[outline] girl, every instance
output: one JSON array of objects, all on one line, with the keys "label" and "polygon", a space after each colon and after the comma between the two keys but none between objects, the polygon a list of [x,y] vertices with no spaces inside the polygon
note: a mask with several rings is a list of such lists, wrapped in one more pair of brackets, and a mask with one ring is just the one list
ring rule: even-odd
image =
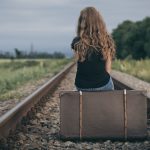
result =
[{"label": "girl", "polygon": [[75,56],[77,60],[77,69],[75,81],[75,85],[77,89],[78,90],[85,91],[110,90],[114,90],[114,85],[112,79],[110,75],[111,69],[111,62],[115,55],[115,45],[113,40],[110,34],[109,35],[106,29],[106,26],[101,15],[100,14],[94,7],[87,7],[81,11],[80,14],[78,21],[77,31],[77,35],[73,40],[71,46],[74,52]]}]

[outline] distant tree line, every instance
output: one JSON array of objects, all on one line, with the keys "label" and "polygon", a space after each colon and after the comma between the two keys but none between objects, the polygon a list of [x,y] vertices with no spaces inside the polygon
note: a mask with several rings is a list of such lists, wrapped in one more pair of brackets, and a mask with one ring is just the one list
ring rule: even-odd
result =
[{"label": "distant tree line", "polygon": [[129,20],[127,20],[120,24],[117,28],[113,30],[112,35],[116,45],[116,49],[117,53],[116,54],[117,58],[122,59],[128,58],[137,59],[141,59],[150,58],[150,17],[146,17],[141,21],[133,22]]},{"label": "distant tree line", "polygon": [[20,49],[16,48],[14,50],[14,54],[9,52],[4,52],[0,51],[0,58],[6,58],[13,59],[18,58],[16,59],[27,58],[65,58],[65,54],[61,52],[56,51],[56,52],[51,53],[45,52],[41,52],[31,51],[27,53],[27,52],[19,50]]}]

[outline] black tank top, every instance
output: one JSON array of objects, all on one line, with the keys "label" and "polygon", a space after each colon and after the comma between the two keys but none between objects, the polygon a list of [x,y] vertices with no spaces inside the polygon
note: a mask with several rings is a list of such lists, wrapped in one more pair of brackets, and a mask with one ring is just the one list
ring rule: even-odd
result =
[{"label": "black tank top", "polygon": [[[77,61],[77,70],[75,80],[75,85],[79,88],[97,88],[103,86],[109,82],[110,76],[108,72],[106,71],[105,66],[105,61],[101,53],[96,51],[93,47],[91,47],[88,49],[89,53],[88,52],[86,58],[83,62]],[[71,45],[72,48],[74,48],[74,44],[79,41],[79,38],[77,36],[73,41]]]}]

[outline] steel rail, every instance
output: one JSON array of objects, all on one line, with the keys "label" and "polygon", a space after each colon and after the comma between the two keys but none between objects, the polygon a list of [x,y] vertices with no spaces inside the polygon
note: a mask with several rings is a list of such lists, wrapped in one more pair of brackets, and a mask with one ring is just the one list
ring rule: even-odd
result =
[{"label": "steel rail", "polygon": [[54,90],[58,84],[62,79],[70,70],[74,65],[75,64],[74,62],[69,64],[65,67],[65,68],[53,77],[45,84],[22,101],[19,103],[13,108],[0,117],[0,139],[5,138],[8,136],[10,131],[15,129],[17,124],[19,123],[24,116],[26,116],[29,111],[33,108],[35,104],[39,102],[42,97],[46,95],[46,94],[52,90]]}]

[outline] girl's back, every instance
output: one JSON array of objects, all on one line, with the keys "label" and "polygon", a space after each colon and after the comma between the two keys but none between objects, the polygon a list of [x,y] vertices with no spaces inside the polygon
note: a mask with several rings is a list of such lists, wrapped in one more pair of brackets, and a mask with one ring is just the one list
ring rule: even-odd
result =
[{"label": "girl's back", "polygon": [[[103,59],[103,55],[99,52],[98,52],[93,48],[95,47],[89,47],[88,51],[85,57],[86,57],[84,61],[83,62],[77,61],[77,71],[76,75],[75,84],[77,87],[88,88],[96,88],[104,85],[109,82],[110,77],[109,73],[106,71],[105,66],[105,60]],[[71,45],[73,49],[74,47],[74,46],[78,41],[79,38],[77,37],[75,37]]]}]

